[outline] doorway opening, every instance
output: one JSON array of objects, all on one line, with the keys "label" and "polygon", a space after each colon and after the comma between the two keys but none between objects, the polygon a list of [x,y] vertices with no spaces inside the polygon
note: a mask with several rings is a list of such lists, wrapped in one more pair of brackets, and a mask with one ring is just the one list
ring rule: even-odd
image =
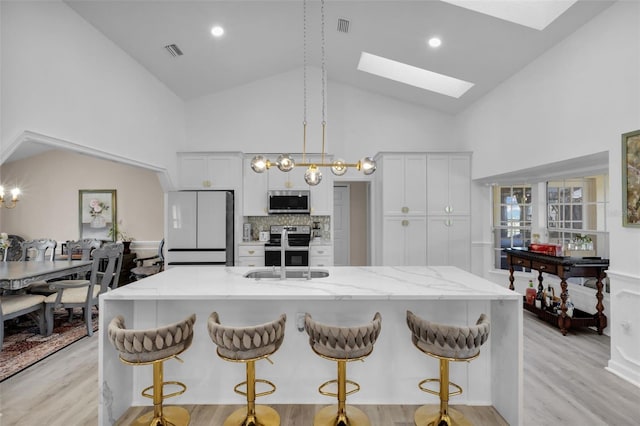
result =
[{"label": "doorway opening", "polygon": [[369,182],[335,182],[334,187],[334,211],[332,224],[334,237],[334,266],[366,266],[371,265],[370,248],[370,242],[368,237],[369,223],[369,194],[370,186]]}]

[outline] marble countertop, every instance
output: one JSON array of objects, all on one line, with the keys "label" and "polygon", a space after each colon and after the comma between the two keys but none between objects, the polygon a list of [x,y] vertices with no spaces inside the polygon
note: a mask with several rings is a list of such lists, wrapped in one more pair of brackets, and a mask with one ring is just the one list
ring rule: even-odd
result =
[{"label": "marble countertop", "polygon": [[303,279],[249,279],[242,276],[256,267],[178,266],[104,294],[100,297],[111,300],[205,299],[218,300],[222,299],[237,300],[273,299],[336,300],[346,299],[359,300],[394,300],[413,299],[433,300],[442,299],[475,300],[518,299],[522,295],[455,267],[446,266],[432,267],[339,267],[317,268],[329,271],[329,277],[309,280]]}]

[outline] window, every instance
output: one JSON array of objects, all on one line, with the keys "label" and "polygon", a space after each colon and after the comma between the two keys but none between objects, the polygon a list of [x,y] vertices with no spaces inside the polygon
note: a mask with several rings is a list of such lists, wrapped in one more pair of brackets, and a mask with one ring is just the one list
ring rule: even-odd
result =
[{"label": "window", "polygon": [[522,185],[518,186],[495,186],[493,189],[493,227],[494,233],[495,269],[508,269],[506,258],[505,248],[525,248],[530,243],[531,237],[532,209],[532,191],[530,185]]},{"label": "window", "polygon": [[[494,269],[508,269],[505,248],[527,248],[534,237],[540,236],[541,241],[563,245],[566,255],[581,257],[592,256],[609,258],[609,245],[606,218],[606,209],[608,201],[608,174],[552,181],[530,185],[493,186],[492,190],[494,249]],[[546,206],[537,200],[543,201],[546,197]]]},{"label": "window", "polygon": [[570,255],[608,257],[608,237],[605,211],[607,200],[608,176],[603,174],[598,176],[547,182],[547,227],[549,234],[549,240],[563,245]]}]

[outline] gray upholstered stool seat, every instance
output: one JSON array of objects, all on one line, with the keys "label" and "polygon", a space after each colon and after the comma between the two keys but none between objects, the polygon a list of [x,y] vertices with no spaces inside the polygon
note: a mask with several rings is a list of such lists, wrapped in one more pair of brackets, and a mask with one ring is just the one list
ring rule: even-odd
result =
[{"label": "gray upholstered stool seat", "polygon": [[[337,378],[324,383],[318,389],[321,394],[338,398],[338,405],[325,407],[316,413],[314,420],[314,426],[352,426],[371,425],[365,413],[355,407],[346,405],[346,396],[354,393],[360,390],[360,386],[355,382],[346,379],[346,362],[360,360],[371,354],[375,343],[380,333],[381,327],[381,315],[376,313],[372,321],[365,324],[351,327],[328,325],[315,321],[308,312],[305,316],[305,329],[309,336],[309,343],[313,350],[320,356],[337,362],[338,370]],[[333,383],[337,384],[337,393],[325,391],[325,387]],[[347,391],[347,384],[352,386],[351,390]]]},{"label": "gray upholstered stool seat", "polygon": [[[416,426],[430,425],[445,426],[470,424],[467,419],[458,412],[448,407],[449,397],[462,394],[462,388],[458,385],[449,381],[449,361],[470,361],[479,356],[481,345],[485,343],[488,338],[490,330],[490,322],[485,314],[481,314],[474,326],[458,326],[448,325],[432,322],[419,317],[408,310],[406,316],[407,324],[411,332],[412,341],[417,348],[426,354],[439,359],[440,365],[440,379],[425,379],[419,383],[419,388],[423,391],[440,396],[440,408],[425,406],[419,408],[416,412],[414,417]],[[436,391],[423,387],[424,383],[439,382],[439,390]],[[456,392],[449,393],[449,385],[456,387]]]},{"label": "gray upholstered stool seat", "polygon": [[[273,408],[255,404],[255,398],[275,392],[276,386],[270,381],[255,378],[255,362],[276,352],[283,342],[286,319],[286,314],[281,314],[277,320],[254,326],[242,327],[221,325],[218,312],[213,312],[209,317],[207,325],[210,337],[217,346],[217,354],[226,361],[245,362],[247,380],[235,386],[233,391],[246,397],[247,405],[233,412],[224,422],[224,426],[280,426],[280,416]],[[269,390],[256,394],[255,386],[256,382],[270,386]],[[239,391],[242,386],[246,386],[246,391]]]},{"label": "gray upholstered stool seat", "polygon": [[[186,389],[185,384],[175,381],[163,382],[163,362],[171,358],[175,358],[191,346],[193,335],[193,328],[196,318],[195,313],[183,320],[163,327],[148,329],[126,329],[123,316],[116,316],[109,324],[107,332],[110,341],[120,353],[120,358],[124,363],[132,365],[153,365],[153,385],[143,390],[141,395],[153,399],[154,410],[139,417],[133,424],[158,426],[165,425],[188,425],[190,418],[189,412],[181,407],[163,407],[163,400],[184,393]],[[163,392],[165,385],[175,385],[182,389],[164,396]],[[149,390],[154,390],[150,394]]]}]

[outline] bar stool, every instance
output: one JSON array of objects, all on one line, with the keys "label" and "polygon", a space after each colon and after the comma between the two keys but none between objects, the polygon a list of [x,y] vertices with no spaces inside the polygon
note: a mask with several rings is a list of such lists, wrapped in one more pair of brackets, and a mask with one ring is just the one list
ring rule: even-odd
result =
[{"label": "bar stool", "polygon": [[[208,319],[208,331],[213,342],[218,346],[217,355],[225,361],[246,363],[246,381],[237,384],[234,388],[235,392],[246,397],[247,405],[233,412],[224,422],[224,426],[280,426],[280,416],[273,408],[255,404],[255,398],[275,393],[276,387],[271,381],[255,378],[255,362],[265,358],[270,362],[269,356],[277,351],[281,345],[284,338],[286,315],[282,314],[277,320],[252,327],[238,327],[224,326],[220,324],[218,312],[213,312]],[[271,389],[256,394],[256,382],[268,385]],[[238,390],[244,385],[246,391]]]},{"label": "bar stool", "polygon": [[[186,391],[186,385],[176,381],[163,382],[163,365],[164,361],[174,358],[182,362],[178,356],[191,346],[193,335],[193,326],[197,316],[193,314],[182,321],[159,328],[138,330],[126,329],[123,317],[119,315],[112,319],[108,327],[108,337],[111,342],[120,353],[120,360],[127,365],[153,365],[153,385],[146,388],[142,391],[142,396],[152,399],[154,407],[152,412],[148,412],[137,418],[132,424],[136,426],[163,426],[167,425],[184,426],[188,425],[190,420],[189,412],[185,408],[175,406],[163,407],[163,399],[181,395]],[[164,396],[164,385],[174,385],[181,388],[177,391]]]},{"label": "bar stool", "polygon": [[[309,343],[316,354],[323,358],[337,362],[337,378],[323,383],[317,390],[323,395],[337,397],[339,404],[325,407],[316,413],[314,420],[314,426],[369,426],[370,422],[366,414],[361,410],[355,407],[346,405],[346,396],[360,391],[360,384],[346,379],[346,362],[362,360],[370,354],[381,330],[381,315],[377,312],[372,321],[364,325],[351,327],[342,327],[326,325],[313,320],[310,314],[305,313],[305,329],[309,336]],[[337,393],[327,391],[323,389],[330,384],[337,384]],[[351,389],[347,392],[347,384],[352,385]]]},{"label": "bar stool", "polygon": [[[478,357],[480,352],[480,346],[487,340],[490,329],[490,322],[485,314],[481,314],[474,327],[460,327],[435,323],[422,319],[408,310],[406,316],[408,326],[412,333],[412,341],[417,348],[424,353],[435,358],[439,359],[440,377],[422,380],[417,386],[423,391],[440,397],[440,408],[426,405],[417,409],[414,416],[415,426],[433,425],[437,426],[472,425],[461,413],[448,407],[449,397],[462,394],[462,388],[458,385],[449,381],[449,361],[470,361]],[[435,391],[422,386],[430,382],[439,382],[439,390]],[[453,392],[449,392],[450,385],[457,389]]]}]

